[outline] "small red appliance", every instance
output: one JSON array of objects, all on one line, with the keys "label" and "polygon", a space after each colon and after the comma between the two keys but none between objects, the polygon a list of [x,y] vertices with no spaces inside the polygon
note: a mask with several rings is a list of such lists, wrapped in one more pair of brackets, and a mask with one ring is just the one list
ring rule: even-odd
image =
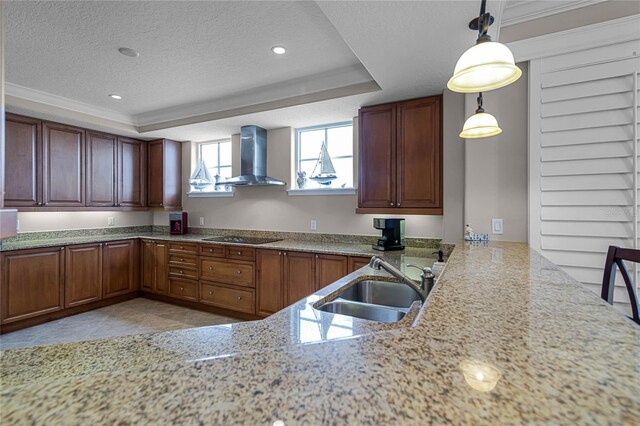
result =
[{"label": "small red appliance", "polygon": [[170,224],[170,235],[179,235],[187,233],[188,225],[188,216],[186,212],[172,212],[169,214]]}]

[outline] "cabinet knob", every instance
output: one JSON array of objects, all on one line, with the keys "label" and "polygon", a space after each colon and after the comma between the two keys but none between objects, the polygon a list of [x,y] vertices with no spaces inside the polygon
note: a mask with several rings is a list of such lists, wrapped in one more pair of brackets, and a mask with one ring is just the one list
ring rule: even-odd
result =
[{"label": "cabinet knob", "polygon": [[282,252],[278,252],[279,257],[281,254],[282,256]]},{"label": "cabinet knob", "polygon": [[180,291],[184,291],[184,287],[180,287]]},{"label": "cabinet knob", "polygon": [[213,248],[212,250],[210,247],[209,252],[213,252]]},{"label": "cabinet knob", "polygon": [[237,254],[240,255],[243,253],[240,251],[238,251]]},{"label": "cabinet knob", "polygon": [[37,206],[41,206],[44,204],[40,202],[39,203],[38,201]]},{"label": "cabinet knob", "polygon": [[115,207],[116,205],[116,203],[113,203],[112,206]]},{"label": "cabinet knob", "polygon": [[104,246],[108,246],[108,243],[104,243]]},{"label": "cabinet knob", "polygon": [[209,295],[213,295],[213,291],[209,291]]},{"label": "cabinet knob", "polygon": [[44,204],[45,206],[48,205],[48,202],[45,202]]},{"label": "cabinet knob", "polygon": [[163,203],[160,203],[160,206],[163,206]]},{"label": "cabinet knob", "polygon": [[239,270],[237,270],[237,274],[241,274],[241,271]]},{"label": "cabinet knob", "polygon": [[242,298],[243,297],[239,296],[238,295],[237,300],[241,300]]},{"label": "cabinet knob", "polygon": [[400,201],[399,203],[398,201],[397,206],[400,207],[401,203],[400,205]]},{"label": "cabinet knob", "polygon": [[316,254],[315,257],[316,259],[319,258],[319,255]]},{"label": "cabinet knob", "polygon": [[392,202],[391,201],[390,206],[394,206],[394,203]]},{"label": "cabinet knob", "polygon": [[213,268],[212,266],[209,266],[209,269],[210,271],[214,269]]},{"label": "cabinet knob", "polygon": [[287,252],[284,252],[283,255],[286,256],[287,254]]},{"label": "cabinet knob", "polygon": [[60,249],[62,252],[65,248],[66,247],[61,247]]},{"label": "cabinet knob", "polygon": [[180,246],[181,251],[183,249],[185,248],[182,246]]},{"label": "cabinet knob", "polygon": [[183,271],[181,270],[178,272],[181,274],[183,274]]},{"label": "cabinet knob", "polygon": [[185,260],[182,258],[179,259],[181,263],[182,262]]}]

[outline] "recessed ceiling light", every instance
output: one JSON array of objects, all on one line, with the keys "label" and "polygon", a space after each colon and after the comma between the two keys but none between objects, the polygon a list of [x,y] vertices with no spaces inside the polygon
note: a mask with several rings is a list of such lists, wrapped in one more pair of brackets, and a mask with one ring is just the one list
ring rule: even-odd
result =
[{"label": "recessed ceiling light", "polygon": [[280,46],[275,46],[270,49],[274,52],[274,53],[278,55],[283,55],[285,52],[286,54],[286,49],[284,47]]},{"label": "recessed ceiling light", "polygon": [[118,49],[119,52],[124,55],[130,57],[138,57],[140,53],[133,49],[124,47],[122,47]]},{"label": "recessed ceiling light", "polygon": [[122,96],[117,94],[109,94],[108,96],[112,98],[117,100],[121,100],[122,98]]}]

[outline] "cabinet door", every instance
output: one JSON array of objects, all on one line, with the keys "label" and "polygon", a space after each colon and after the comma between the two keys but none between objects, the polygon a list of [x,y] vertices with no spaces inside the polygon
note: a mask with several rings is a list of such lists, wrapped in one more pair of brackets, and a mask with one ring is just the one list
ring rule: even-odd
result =
[{"label": "cabinet door", "polygon": [[161,207],[164,205],[163,186],[164,175],[163,170],[164,157],[163,140],[153,141],[148,143],[148,207]]},{"label": "cabinet door", "polygon": [[348,272],[350,273],[355,271],[359,269],[364,266],[368,266],[370,259],[369,257],[357,256],[349,256],[348,261]]},{"label": "cabinet door", "polygon": [[361,108],[359,115],[359,150],[358,155],[359,159],[358,174],[358,208],[386,208],[394,206],[396,197],[396,162],[395,158],[396,136],[396,108],[394,103],[383,105]]},{"label": "cabinet door", "polygon": [[80,207],[84,205],[84,163],[85,133],[83,129],[54,123],[44,122],[43,127],[43,202],[44,206],[65,206]]},{"label": "cabinet door", "polygon": [[135,241],[131,240],[105,243],[103,247],[103,297],[106,298],[128,293],[135,290],[135,246]]},{"label": "cabinet door", "polygon": [[101,248],[102,244],[88,244],[86,245],[80,245],[70,246],[66,248],[65,257],[65,307],[68,308],[74,306],[99,300],[102,298],[102,253]]},{"label": "cabinet door", "polygon": [[141,282],[141,288],[145,291],[153,291],[155,287],[155,278],[156,270],[155,266],[156,262],[155,257],[155,241],[143,240],[141,244],[141,257],[142,263],[141,267],[142,271]]},{"label": "cabinet door", "polygon": [[119,137],[117,142],[118,154],[117,183],[118,193],[117,202],[118,206],[125,207],[144,207],[146,203],[146,143],[142,141],[127,138]]},{"label": "cabinet door", "polygon": [[168,266],[168,246],[166,242],[158,241],[155,244],[155,282],[154,291],[160,294],[168,294],[169,289]]},{"label": "cabinet door", "polygon": [[0,318],[4,324],[57,311],[63,309],[64,301],[64,248],[57,247],[53,248],[15,251],[2,254],[2,283],[1,287],[2,295]]},{"label": "cabinet door", "polygon": [[441,95],[426,98],[398,103],[397,110],[397,172],[397,189],[396,206],[404,208],[442,208],[442,168]]},{"label": "cabinet door", "polygon": [[347,268],[348,264],[346,256],[321,254],[317,254],[315,259],[316,263],[315,267],[316,273],[316,289],[320,289],[340,279],[347,275]]},{"label": "cabinet door", "polygon": [[315,289],[314,264],[314,256],[312,253],[290,252],[284,252],[283,260],[284,274],[284,283],[286,299],[284,304],[288,306],[314,293]]},{"label": "cabinet door", "polygon": [[6,113],[5,158],[5,193],[4,198],[5,206],[10,207],[33,206],[41,205],[42,201],[42,164],[41,121],[34,119]]},{"label": "cabinet door", "polygon": [[257,285],[257,306],[256,313],[259,315],[268,316],[284,308],[283,280],[282,261],[283,256],[281,251],[271,250],[257,250],[257,257],[258,278]]},{"label": "cabinet door", "polygon": [[116,206],[116,156],[117,140],[116,136],[92,131],[86,131],[86,205],[94,207],[100,206],[105,207],[109,207]]}]

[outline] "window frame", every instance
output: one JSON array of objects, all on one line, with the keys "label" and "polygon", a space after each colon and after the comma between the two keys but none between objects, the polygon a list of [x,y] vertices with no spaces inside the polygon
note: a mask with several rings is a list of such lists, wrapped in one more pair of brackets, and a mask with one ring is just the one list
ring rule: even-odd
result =
[{"label": "window frame", "polygon": [[[213,167],[208,167],[209,170],[213,169],[220,173],[220,168],[230,168],[233,176],[233,153],[232,138],[226,138],[222,139],[199,142],[195,142],[192,151],[193,154],[195,150],[195,156],[192,155],[192,159],[195,159],[196,168],[202,157],[202,146],[204,145],[217,144],[218,164]],[[215,190],[214,187],[210,190],[204,191],[197,191],[189,184],[189,192],[186,194],[190,197],[233,197],[234,193],[233,189],[229,190]],[[229,165],[224,164],[220,165],[220,143],[229,143],[231,147],[232,153]],[[214,172],[211,177],[216,176]]]},{"label": "window frame", "polygon": [[[197,143],[197,148],[196,163],[199,163],[202,157],[202,149],[203,145],[217,145],[217,152],[218,164],[213,167],[208,167],[208,169],[217,169],[217,173],[220,174],[220,168],[228,168],[232,169],[233,161],[232,155],[229,160],[229,164],[220,165],[220,158],[221,160],[220,151],[220,145],[223,143],[229,143],[231,147],[232,141],[231,139],[222,139],[220,140],[209,141],[201,142]],[[212,177],[215,176],[215,172]]]},{"label": "window frame", "polygon": [[339,187],[298,188],[296,184],[297,176],[301,161],[317,160],[317,158],[308,158],[302,159],[300,146],[301,140],[300,136],[302,132],[324,129],[325,135],[324,140],[327,145],[327,149],[329,149],[328,130],[335,128],[346,127],[350,127],[353,133],[353,121],[344,121],[340,122],[295,128],[295,153],[292,178],[292,188],[287,191],[290,195],[312,195],[320,193],[332,193],[338,195],[349,195],[355,193],[355,181],[353,175],[355,168],[355,150],[353,147],[353,137],[352,140],[352,154],[349,156],[345,155],[337,156],[331,156],[331,160],[340,159],[351,158],[352,162],[352,186],[343,188]]}]

